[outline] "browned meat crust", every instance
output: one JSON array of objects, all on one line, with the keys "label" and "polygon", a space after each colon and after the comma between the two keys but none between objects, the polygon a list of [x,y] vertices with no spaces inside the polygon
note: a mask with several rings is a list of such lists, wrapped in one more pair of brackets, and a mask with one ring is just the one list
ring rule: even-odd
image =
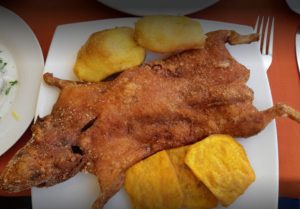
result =
[{"label": "browned meat crust", "polygon": [[27,189],[33,186],[50,186],[67,179],[76,174],[83,165],[82,156],[76,141],[85,125],[96,117],[93,107],[94,103],[98,102],[99,96],[104,92],[106,88],[104,84],[81,84],[75,85],[75,83],[59,80],[50,76],[45,76],[45,80],[53,85],[63,88],[51,114],[42,119],[38,119],[32,127],[33,134],[31,139],[26,146],[19,150],[3,171],[1,175],[1,188],[6,191],[15,192]]},{"label": "browned meat crust", "polygon": [[94,204],[93,208],[101,208],[111,196],[117,192],[123,183],[124,172],[133,164],[161,150],[193,143],[211,134],[221,133],[239,137],[247,137],[255,134],[262,130],[274,117],[285,114],[300,123],[300,114],[288,106],[279,104],[267,110],[259,112],[252,104],[253,91],[245,84],[249,76],[249,71],[243,66],[234,60],[225,47],[226,41],[232,44],[249,43],[258,39],[258,35],[240,36],[232,31],[216,31],[209,34],[204,49],[187,51],[169,58],[163,61],[156,61],[127,71],[123,73],[113,81],[95,84],[86,84],[60,80],[47,73],[44,78],[46,82],[62,89],[60,96],[50,115],[39,121],[33,126],[33,136],[29,144],[19,151],[1,175],[1,189],[8,191],[18,191],[33,186],[49,186],[67,179],[83,168],[98,177],[101,190],[101,195]]}]

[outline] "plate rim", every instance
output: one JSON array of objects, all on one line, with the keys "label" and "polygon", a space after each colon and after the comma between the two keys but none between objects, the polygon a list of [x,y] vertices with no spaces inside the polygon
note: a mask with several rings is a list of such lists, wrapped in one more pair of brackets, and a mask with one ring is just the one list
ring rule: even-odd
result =
[{"label": "plate rim", "polygon": [[299,5],[297,6],[299,6],[296,10],[295,3],[297,1],[293,0],[286,0],[286,2],[289,8],[294,12],[298,14],[300,14],[300,3],[298,3]]},{"label": "plate rim", "polygon": [[[112,1],[110,0],[96,0],[100,3],[108,7],[127,14],[133,15],[140,16],[157,15],[157,12],[152,13],[150,12],[140,11],[139,9],[129,8],[127,9],[121,6],[123,5],[122,0],[120,1],[121,3],[120,5],[112,3]],[[201,2],[203,5],[196,7],[183,11],[181,10],[182,11],[177,10],[177,12],[165,12],[166,15],[186,15],[194,13],[205,9],[219,2],[221,0],[206,0]],[[158,13],[161,14],[162,14],[162,12]]]},{"label": "plate rim", "polygon": [[[9,118],[11,125],[15,128],[12,128],[2,135],[0,137],[0,156],[10,149],[22,136],[28,128],[31,123],[34,116],[36,107],[37,91],[40,86],[41,77],[44,66],[44,56],[41,47],[37,38],[30,26],[18,15],[7,8],[0,5],[0,10],[2,15],[6,15],[12,21],[17,25],[22,27],[22,29],[34,45],[30,45],[31,49],[35,51],[34,60],[35,65],[34,74],[36,74],[36,83],[34,83],[38,89],[33,89],[31,93],[26,93],[33,99],[30,104],[26,109],[31,112],[26,113],[26,116],[24,117],[21,115],[19,119],[14,118],[13,120],[10,118],[14,117],[10,113],[15,111],[18,116],[18,113],[23,111],[18,111],[14,108],[15,102],[20,96],[20,87],[17,91],[17,94],[11,107],[9,111],[2,120]],[[12,54],[17,67],[18,75],[20,77],[20,69],[24,68],[18,64],[18,60],[15,57],[13,53]],[[25,53],[20,53],[21,59]],[[23,80],[26,80],[33,76],[32,75],[27,78]],[[17,110],[21,108],[17,105]],[[6,47],[8,46],[4,43],[3,43]],[[39,82],[37,82],[38,78],[39,76]],[[1,25],[1,19],[0,22]],[[3,123],[3,121],[0,122]]]},{"label": "plate rim", "polygon": [[[276,155],[274,161],[275,161],[274,166],[274,170],[275,168],[276,172],[274,175],[275,180],[274,185],[275,193],[277,194],[275,198],[278,198],[279,178],[279,173],[278,148],[277,131],[276,126],[276,122],[273,120],[269,125],[275,140],[274,145],[273,143],[275,149],[274,151]],[[128,17],[124,18],[114,18],[99,20],[85,21],[73,23],[58,25],[55,31],[50,47],[52,46],[57,34],[63,29],[65,29],[65,27],[72,27],[77,25],[98,23],[105,22],[123,20],[127,19],[134,20],[139,19],[136,17]],[[232,25],[239,26],[247,27],[253,29],[251,26],[232,23],[217,21],[209,20],[194,18],[194,19],[202,21],[215,22],[222,24],[223,23]],[[268,87],[268,92],[271,96],[267,98],[268,102],[268,103],[273,104],[271,90],[269,83],[269,81],[266,73],[264,71],[264,74],[266,78],[266,84]],[[46,69],[47,63],[50,53],[50,51],[49,51],[45,66],[45,71]],[[277,202],[274,202],[274,208],[277,208]],[[262,59],[260,59],[259,63],[262,63]],[[257,46],[257,50],[259,51],[258,44]],[[33,206],[34,208],[34,203]]]}]

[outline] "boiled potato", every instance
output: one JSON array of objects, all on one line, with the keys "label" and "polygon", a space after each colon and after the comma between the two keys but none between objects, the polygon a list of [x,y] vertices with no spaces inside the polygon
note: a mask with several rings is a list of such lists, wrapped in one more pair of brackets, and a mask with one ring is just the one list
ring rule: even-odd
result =
[{"label": "boiled potato", "polygon": [[188,150],[190,146],[185,146],[183,147],[177,148],[169,150],[167,152],[172,163],[175,169],[179,182],[183,195],[183,207],[186,209],[208,209],[216,207],[218,202],[216,198],[202,182],[197,179],[190,169],[185,163],[185,157]]},{"label": "boiled potato", "polygon": [[84,45],[83,45],[78,53],[76,62],[74,67],[74,71],[77,76],[80,80],[95,82],[99,81],[115,73],[140,64],[144,61],[145,55],[145,50],[141,47],[137,45],[133,38],[134,29],[127,27],[120,27],[118,28],[110,29],[97,32],[92,34]]},{"label": "boiled potato", "polygon": [[199,22],[183,16],[147,16],[140,19],[136,22],[135,29],[134,37],[138,43],[140,45],[152,51],[161,53],[165,53],[181,51],[189,49],[202,48],[204,45],[206,37]]},{"label": "boiled potato", "polygon": [[185,162],[193,172],[209,189],[220,201],[223,206],[228,206],[236,200],[248,187],[255,179],[255,174],[247,158],[245,151],[241,145],[231,137],[227,135],[211,135],[205,139],[191,146],[186,155]]},{"label": "boiled potato", "polygon": [[183,197],[177,177],[173,166],[170,160],[166,151],[162,151],[136,164],[127,170],[124,185],[127,192],[135,209],[182,209],[182,203]]}]

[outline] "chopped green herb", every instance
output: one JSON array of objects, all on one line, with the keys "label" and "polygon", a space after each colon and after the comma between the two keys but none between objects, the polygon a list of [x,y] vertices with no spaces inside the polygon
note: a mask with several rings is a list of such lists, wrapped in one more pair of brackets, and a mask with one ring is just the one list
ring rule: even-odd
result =
[{"label": "chopped green herb", "polygon": [[5,95],[8,95],[11,89],[11,86],[9,86],[5,91]]},{"label": "chopped green herb", "polygon": [[4,62],[0,57],[0,71],[2,71],[7,64],[8,63]]},{"label": "chopped green herb", "polygon": [[2,64],[0,64],[0,71],[4,69],[4,67],[8,64],[5,62]]},{"label": "chopped green herb", "polygon": [[18,83],[18,82],[16,79],[15,81],[11,81],[10,80],[9,85],[5,91],[5,95],[8,95],[11,90],[12,87]]},{"label": "chopped green herb", "polygon": [[13,86],[17,84],[19,82],[16,80],[12,81],[9,82],[11,86]]}]

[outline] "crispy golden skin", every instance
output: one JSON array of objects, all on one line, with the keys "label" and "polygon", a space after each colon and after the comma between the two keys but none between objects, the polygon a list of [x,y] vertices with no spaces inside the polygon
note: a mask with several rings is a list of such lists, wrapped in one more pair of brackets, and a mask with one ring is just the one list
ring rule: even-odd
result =
[{"label": "crispy golden skin", "polygon": [[[8,191],[17,191],[39,185],[50,185],[63,181],[78,171],[84,165],[84,169],[97,176],[100,184],[101,194],[94,204],[93,208],[101,208],[119,189],[123,183],[125,171],[135,163],[161,150],[176,147],[193,143],[211,134],[218,133],[228,134],[237,137],[245,137],[253,135],[260,131],[274,118],[285,114],[291,118],[300,122],[300,114],[291,108],[285,105],[278,104],[264,111],[259,111],[252,105],[253,95],[252,90],[246,86],[250,71],[233,59],[225,47],[226,42],[237,44],[257,40],[257,35],[246,36],[242,37],[231,31],[217,31],[207,34],[208,38],[203,49],[187,51],[171,57],[164,61],[158,61],[125,71],[113,81],[96,84],[75,84],[61,81],[46,73],[45,78],[50,85],[59,86],[62,90],[60,97],[51,114],[34,125],[33,138],[11,161],[0,177],[0,184],[2,189]],[[71,164],[74,155],[77,160]]]},{"label": "crispy golden skin", "polygon": [[103,101],[98,105],[99,116],[92,127],[82,134],[79,139],[80,147],[86,152],[85,156],[90,163],[87,169],[98,177],[101,190],[101,195],[94,204],[94,208],[101,208],[119,189],[123,183],[125,170],[140,160],[161,150],[192,143],[211,134],[218,133],[247,137],[255,134],[262,130],[274,117],[283,114],[287,106],[277,105],[270,109],[260,112],[252,105],[253,93],[245,84],[249,76],[249,71],[243,66],[235,61],[225,48],[225,42],[244,43],[258,39],[256,35],[246,37],[241,37],[230,31],[219,31],[208,34],[208,39],[204,49],[189,51],[173,56],[164,61],[157,61],[124,72],[113,82],[108,92],[103,95]]},{"label": "crispy golden skin", "polygon": [[76,174],[84,164],[81,151],[77,144],[76,140],[87,125],[96,118],[95,112],[93,104],[99,101],[99,97],[106,89],[106,84],[82,84],[74,82],[64,81],[56,79],[50,76],[45,76],[45,80],[53,85],[63,89],[60,94],[59,98],[54,106],[51,114],[42,119],[38,119],[36,123],[31,127],[33,132],[31,140],[20,150],[16,154],[3,171],[1,175],[1,189],[10,192],[15,192],[27,189],[33,186],[50,186],[67,179]]}]

